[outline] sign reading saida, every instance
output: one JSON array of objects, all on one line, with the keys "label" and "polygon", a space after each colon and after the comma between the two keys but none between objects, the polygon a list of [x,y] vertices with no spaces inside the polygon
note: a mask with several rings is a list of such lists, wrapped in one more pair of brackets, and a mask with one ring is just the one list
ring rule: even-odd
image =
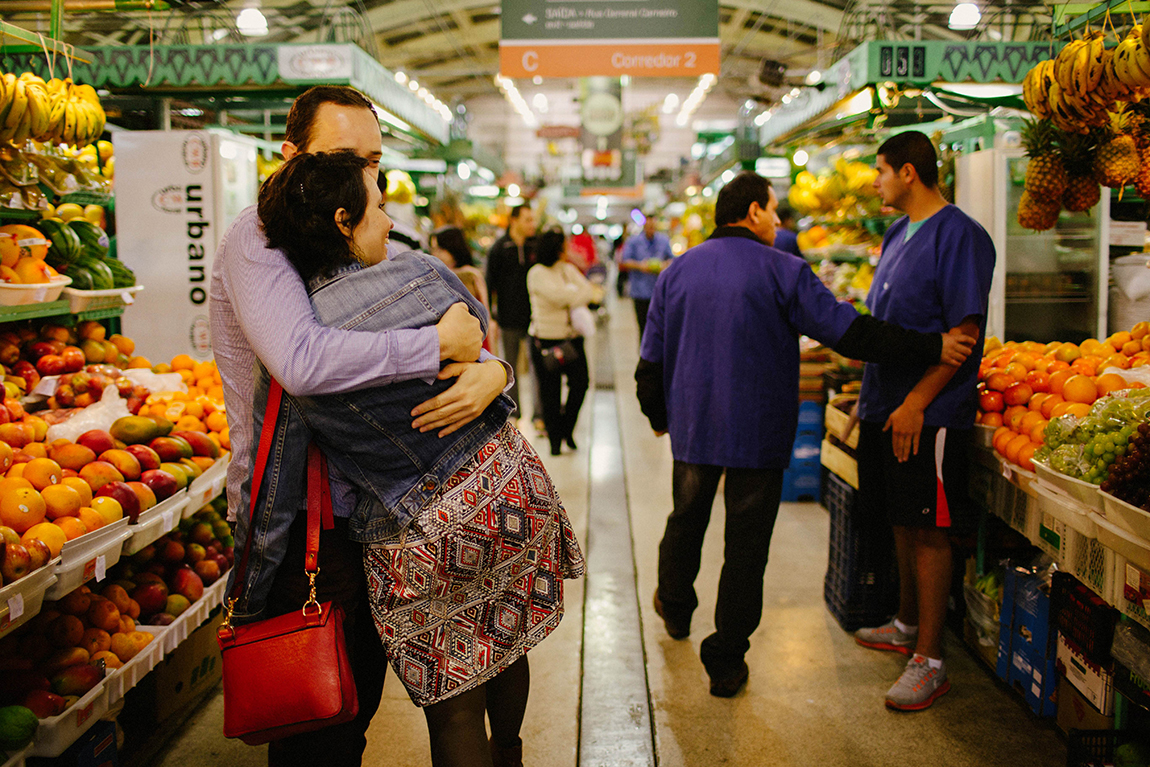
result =
[{"label": "sign reading saida", "polygon": [[501,17],[500,73],[508,78],[613,76],[690,77],[719,72],[718,0],[503,0]]}]

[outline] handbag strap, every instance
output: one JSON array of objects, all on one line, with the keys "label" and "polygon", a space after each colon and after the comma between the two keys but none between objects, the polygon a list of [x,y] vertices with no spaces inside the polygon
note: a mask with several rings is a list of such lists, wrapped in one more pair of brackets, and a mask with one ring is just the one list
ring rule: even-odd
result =
[{"label": "handbag strap", "polygon": [[[318,606],[315,599],[315,578],[319,571],[318,558],[320,529],[333,529],[334,521],[326,459],[313,440],[308,447],[307,502],[307,526],[305,560],[304,565],[310,581],[311,591],[304,608],[313,605]],[[267,402],[252,477],[249,510],[249,530],[241,556],[237,560],[235,577],[227,605],[225,624],[230,627],[231,612],[243,589],[244,579],[254,536],[250,528],[256,509],[259,493],[275,433],[283,392],[281,385],[273,378],[269,386]]]}]

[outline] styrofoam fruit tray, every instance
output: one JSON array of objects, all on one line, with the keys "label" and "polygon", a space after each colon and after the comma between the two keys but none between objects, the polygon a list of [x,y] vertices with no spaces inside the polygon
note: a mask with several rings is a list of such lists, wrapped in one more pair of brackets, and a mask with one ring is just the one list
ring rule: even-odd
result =
[{"label": "styrofoam fruit tray", "polygon": [[59,560],[55,558],[44,566],[7,585],[0,589],[0,637],[4,636],[25,623],[39,613],[47,590],[56,580],[55,567]]},{"label": "styrofoam fruit tray", "polygon": [[1088,482],[1065,475],[1053,469],[1045,463],[1033,460],[1039,480],[1069,496],[1094,511],[1104,515],[1103,506],[1098,487]]},{"label": "styrofoam fruit tray", "polygon": [[102,680],[96,686],[58,716],[41,719],[30,755],[42,757],[55,757],[60,755],[108,711],[108,701],[106,680]]},{"label": "styrofoam fruit tray", "polygon": [[184,512],[185,517],[191,516],[209,502],[219,495],[223,488],[226,480],[228,465],[230,461],[230,454],[225,454],[191,483],[187,490],[190,501]]},{"label": "styrofoam fruit tray", "polygon": [[1106,492],[1100,492],[1104,505],[1106,519],[1121,528],[1143,540],[1150,542],[1150,513],[1143,510]]},{"label": "styrofoam fruit tray", "polygon": [[59,599],[94,577],[98,581],[103,580],[107,571],[120,560],[124,540],[131,536],[128,517],[124,518],[65,543],[61,551],[60,561],[55,570],[58,580],[48,589],[46,596],[50,599]]},{"label": "styrofoam fruit tray", "polygon": [[1097,538],[1097,526],[1092,516],[1089,509],[1070,497],[1058,491],[1048,488],[1041,482],[1037,482],[1031,487],[1037,492],[1039,509],[1086,537],[1091,538]]},{"label": "styrofoam fruit tray", "polygon": [[134,303],[134,297],[136,293],[143,290],[143,286],[138,285],[130,287],[101,290],[79,290],[68,287],[62,291],[69,301],[69,310],[73,313],[127,306]]},{"label": "styrofoam fruit tray", "polygon": [[25,767],[25,758],[31,754],[32,750],[32,745],[30,744],[23,749],[17,752],[11,752],[6,761],[0,767]]},{"label": "styrofoam fruit tray", "polygon": [[47,283],[38,283],[20,284],[0,282],[0,305],[7,306],[16,306],[56,301],[60,296],[61,292],[72,282],[71,278],[58,274]]},{"label": "styrofoam fruit tray", "polygon": [[166,653],[163,637],[168,631],[168,626],[149,626],[137,625],[136,630],[153,634],[155,638],[120,668],[112,670],[104,681],[108,691],[108,706],[114,705],[121,700],[127,691],[133,688],[162,660]]},{"label": "styrofoam fruit tray", "polygon": [[193,603],[167,627],[168,631],[163,636],[164,653],[172,652],[181,643],[186,640],[190,633],[207,619],[214,608],[222,603],[224,594],[226,590],[227,579],[226,574],[222,574],[220,578],[210,586],[206,587],[201,598]]},{"label": "styrofoam fruit tray", "polygon": [[1119,555],[1126,558],[1129,562],[1144,570],[1150,571],[1150,542],[1132,534],[1123,529],[1113,522],[1095,513],[1095,520],[1098,526],[1098,541],[1104,546],[1112,550]]},{"label": "styrofoam fruit tray", "polygon": [[1025,469],[1001,456],[997,456],[1000,463],[1000,470],[1004,477],[1013,482],[1024,492],[1031,496],[1036,496],[1035,491],[1031,489],[1031,485],[1035,483],[1037,479],[1037,473]]},{"label": "styrofoam fruit tray", "polygon": [[137,516],[136,523],[129,525],[130,536],[124,541],[122,554],[126,556],[134,554],[176,528],[181,520],[184,509],[189,500],[185,489],[180,491]]}]

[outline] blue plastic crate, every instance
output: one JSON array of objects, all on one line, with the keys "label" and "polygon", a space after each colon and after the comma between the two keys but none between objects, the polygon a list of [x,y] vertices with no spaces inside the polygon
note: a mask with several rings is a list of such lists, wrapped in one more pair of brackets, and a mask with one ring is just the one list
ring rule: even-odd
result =
[{"label": "blue plastic crate", "polygon": [[853,631],[864,626],[882,624],[898,610],[898,578],[892,531],[885,518],[864,517],[857,509],[857,491],[835,474],[824,469],[822,478],[823,502],[830,514],[828,566],[824,582],[824,598],[828,608],[846,631]]},{"label": "blue plastic crate", "polygon": [[802,401],[799,406],[798,425],[797,434],[802,435],[822,435],[824,427],[824,407],[821,403],[812,401]]},{"label": "blue plastic crate", "polygon": [[815,501],[820,498],[821,466],[817,456],[812,459],[798,460],[792,459],[791,466],[784,472],[782,493],[781,500],[785,502],[794,502],[804,500]]}]

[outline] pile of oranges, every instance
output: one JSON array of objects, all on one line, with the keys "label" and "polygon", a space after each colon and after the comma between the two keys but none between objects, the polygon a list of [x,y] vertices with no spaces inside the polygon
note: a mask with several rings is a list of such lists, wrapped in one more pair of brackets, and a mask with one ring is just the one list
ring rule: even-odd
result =
[{"label": "pile of oranges", "polygon": [[170,364],[155,366],[156,373],[174,372],[179,374],[188,388],[187,392],[169,392],[155,393],[146,398],[139,415],[161,417],[173,423],[176,431],[187,430],[205,432],[222,450],[230,450],[230,444],[221,377],[214,361],[197,362],[187,354],[181,354],[173,358]]},{"label": "pile of oranges", "polygon": [[1119,374],[1102,372],[1112,367],[1126,370],[1150,364],[1150,322],[1139,322],[1129,331],[1115,333],[1104,341],[1089,339],[1078,345],[1067,343],[1009,342],[1005,345],[992,338],[987,341],[979,372],[979,414],[975,422],[995,428],[992,445],[999,454],[1024,469],[1033,470],[1032,455],[1043,445],[1045,428],[1049,420],[1066,415],[1085,417],[1095,400],[1115,390],[1145,387],[1140,382],[1129,383]]}]

